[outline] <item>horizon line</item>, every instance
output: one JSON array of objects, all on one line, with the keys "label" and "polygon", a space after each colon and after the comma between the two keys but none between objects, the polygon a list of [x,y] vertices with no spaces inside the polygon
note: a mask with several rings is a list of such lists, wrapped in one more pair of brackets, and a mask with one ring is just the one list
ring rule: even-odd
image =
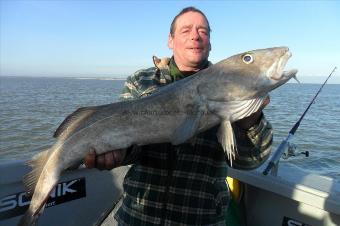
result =
[{"label": "horizon line", "polygon": [[[89,79],[98,80],[106,80],[111,81],[109,80],[115,81],[113,80],[120,81],[125,81],[129,75],[125,76],[111,76],[107,75],[99,76],[75,76],[77,75],[62,76],[50,75],[52,76],[32,75],[25,75],[27,76],[19,75],[0,75],[0,77],[4,77],[29,78],[45,78],[58,79],[56,78],[65,79],[78,79],[91,80]],[[322,84],[326,78],[325,76],[298,76],[298,78],[301,84]],[[340,84],[340,77],[338,76],[333,76],[328,80],[327,84]],[[294,83],[299,84],[294,80],[290,80],[292,81],[288,81],[288,83]]]}]

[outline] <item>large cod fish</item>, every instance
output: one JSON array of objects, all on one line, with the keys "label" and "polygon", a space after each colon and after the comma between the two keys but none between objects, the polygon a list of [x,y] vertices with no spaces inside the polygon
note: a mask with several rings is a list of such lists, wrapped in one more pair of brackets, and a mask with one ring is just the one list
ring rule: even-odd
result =
[{"label": "large cod fish", "polygon": [[234,159],[236,152],[236,145],[231,123],[248,116],[259,110],[268,93],[283,84],[296,75],[298,70],[282,71],[291,55],[287,47],[278,47],[251,51],[232,56],[213,65],[191,76],[161,88],[152,95],[136,100],[115,103],[106,105],[80,108],[66,118],[55,132],[56,142],[51,148],[34,156],[28,163],[34,170],[24,177],[24,183],[29,194],[33,194],[29,208],[18,225],[33,225],[42,211],[51,191],[57,183],[63,171],[76,165],[83,160],[91,146],[99,154],[112,150],[126,148],[132,145],[144,145],[154,143],[170,142],[174,145],[182,143],[199,133],[220,124],[220,128],[217,136],[230,161]]}]

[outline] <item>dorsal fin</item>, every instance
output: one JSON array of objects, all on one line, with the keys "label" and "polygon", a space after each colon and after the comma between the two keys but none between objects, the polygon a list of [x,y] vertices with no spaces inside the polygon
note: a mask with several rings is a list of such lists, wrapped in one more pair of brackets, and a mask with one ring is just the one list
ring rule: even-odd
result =
[{"label": "dorsal fin", "polygon": [[53,137],[56,138],[60,138],[72,133],[78,128],[79,123],[80,123],[85,120],[91,115],[92,115],[96,108],[94,107],[85,107],[77,109],[75,112],[74,112],[65,118],[64,120],[56,130],[54,133]]}]

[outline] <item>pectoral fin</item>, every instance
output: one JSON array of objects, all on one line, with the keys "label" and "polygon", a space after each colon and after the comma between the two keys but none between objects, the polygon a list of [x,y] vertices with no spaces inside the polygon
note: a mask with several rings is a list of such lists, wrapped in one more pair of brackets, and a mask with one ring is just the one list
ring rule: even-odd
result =
[{"label": "pectoral fin", "polygon": [[232,162],[235,158],[237,150],[236,141],[236,140],[231,124],[231,122],[227,120],[224,120],[220,125],[219,130],[217,134],[218,139],[223,148],[223,149],[227,156],[230,162],[231,167],[232,166]]},{"label": "pectoral fin", "polygon": [[220,101],[209,101],[208,103],[208,107],[209,111],[213,112],[223,119],[226,120],[233,122],[246,117],[259,110],[264,101],[265,97],[259,97],[257,98],[248,100],[230,101],[226,102]]}]

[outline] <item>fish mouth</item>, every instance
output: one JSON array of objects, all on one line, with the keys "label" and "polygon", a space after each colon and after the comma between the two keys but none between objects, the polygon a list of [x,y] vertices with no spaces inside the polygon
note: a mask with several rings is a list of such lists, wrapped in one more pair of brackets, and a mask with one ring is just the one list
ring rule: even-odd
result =
[{"label": "fish mouth", "polygon": [[275,61],[268,70],[267,73],[267,77],[272,80],[280,81],[282,80],[286,81],[290,79],[291,78],[293,78],[299,82],[296,78],[296,75],[298,71],[295,69],[285,70],[284,72],[284,69],[289,59],[292,55],[288,48],[287,47],[283,49],[283,51],[282,56],[278,59],[280,60]]},{"label": "fish mouth", "polygon": [[298,71],[297,69],[290,69],[292,70],[284,71],[283,71],[281,75],[281,79],[288,79],[293,78],[299,82],[296,77],[296,75]]}]

